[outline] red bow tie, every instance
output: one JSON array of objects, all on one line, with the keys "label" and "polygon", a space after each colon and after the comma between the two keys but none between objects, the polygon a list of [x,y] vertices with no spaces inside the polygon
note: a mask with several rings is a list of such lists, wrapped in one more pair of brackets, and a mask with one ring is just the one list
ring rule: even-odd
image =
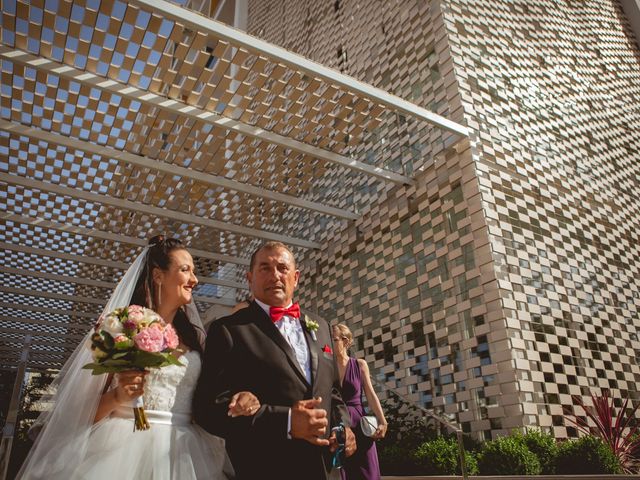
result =
[{"label": "red bow tie", "polygon": [[289,308],[277,307],[271,306],[269,310],[270,317],[274,323],[280,320],[284,315],[290,316],[296,318],[300,318],[300,308],[298,303],[293,303]]}]

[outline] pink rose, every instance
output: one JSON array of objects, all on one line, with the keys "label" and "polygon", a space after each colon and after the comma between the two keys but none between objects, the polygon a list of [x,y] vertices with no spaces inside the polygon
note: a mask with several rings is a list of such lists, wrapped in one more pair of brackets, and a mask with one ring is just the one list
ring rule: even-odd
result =
[{"label": "pink rose", "polygon": [[175,329],[171,324],[167,324],[164,330],[164,337],[166,348],[173,349],[177,348],[179,344],[179,338]]},{"label": "pink rose", "polygon": [[133,322],[137,324],[144,319],[144,308],[136,305],[131,305],[128,309],[128,319],[127,323],[129,322]]},{"label": "pink rose", "polygon": [[144,329],[133,337],[136,346],[142,351],[151,352],[160,352],[163,350],[165,342],[163,332],[159,324],[152,324],[152,325]]},{"label": "pink rose", "polygon": [[121,335],[117,335],[114,339],[114,342],[117,343],[124,342],[128,341],[128,337],[125,335],[119,334]]}]

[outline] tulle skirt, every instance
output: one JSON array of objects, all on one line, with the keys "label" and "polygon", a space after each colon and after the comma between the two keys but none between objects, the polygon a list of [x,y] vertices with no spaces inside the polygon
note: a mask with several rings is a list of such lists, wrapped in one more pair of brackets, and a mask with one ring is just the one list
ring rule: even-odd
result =
[{"label": "tulle skirt", "polygon": [[[74,480],[114,480],[190,480],[194,479],[223,480],[233,476],[233,470],[226,454],[223,440],[210,435],[195,424],[191,424],[188,419],[180,421],[171,420],[168,414],[169,421],[158,421],[150,418],[151,426],[149,430],[133,432],[133,418],[110,417],[95,425],[91,434],[86,454],[75,473]],[[154,412],[147,412],[149,418],[154,416]]]}]

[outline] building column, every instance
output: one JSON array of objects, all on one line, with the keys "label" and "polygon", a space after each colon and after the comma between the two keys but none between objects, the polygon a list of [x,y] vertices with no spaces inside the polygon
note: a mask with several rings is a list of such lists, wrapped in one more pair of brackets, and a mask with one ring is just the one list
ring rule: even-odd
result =
[{"label": "building column", "polygon": [[31,334],[25,335],[23,349],[20,358],[8,411],[6,422],[2,432],[2,439],[0,443],[0,479],[6,480],[10,459],[13,440],[14,439],[18,413],[23,387],[26,369],[32,338]]},{"label": "building column", "polygon": [[624,12],[626,14],[627,18],[636,38],[636,41],[640,47],[640,0],[622,0],[621,4]]}]

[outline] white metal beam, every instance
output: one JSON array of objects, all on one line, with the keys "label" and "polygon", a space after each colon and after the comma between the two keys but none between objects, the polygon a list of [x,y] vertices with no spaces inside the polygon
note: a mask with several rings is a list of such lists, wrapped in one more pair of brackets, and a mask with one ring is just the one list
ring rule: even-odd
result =
[{"label": "white metal beam", "polygon": [[[11,322],[30,325],[35,325],[55,327],[68,328],[72,328],[79,329],[87,331],[93,326],[87,323],[85,324],[78,323],[64,322],[44,320],[40,320],[22,317],[15,317],[3,315],[0,315],[0,321]],[[36,332],[36,330],[29,329],[30,332]]]},{"label": "white metal beam", "polygon": [[[42,339],[38,339],[35,345],[39,346],[52,347],[56,347],[72,351],[77,347],[79,343],[78,341],[66,343],[59,340],[55,341],[49,341]],[[7,338],[0,335],[0,342],[7,343],[15,343],[20,340]],[[29,332],[14,332],[14,334],[23,334]]]},{"label": "white metal beam", "polygon": [[[71,334],[64,333],[66,334],[51,332],[45,332],[19,329],[0,326],[0,333],[18,334],[29,333],[36,336],[72,339],[77,340],[81,340],[85,335]],[[9,321],[18,322],[21,320],[17,318],[12,319],[5,317],[0,316],[0,321]]]},{"label": "white metal beam", "polygon": [[199,302],[211,304],[216,304],[226,306],[232,306],[236,303],[234,299],[228,298],[223,297],[219,298],[200,296],[193,295],[193,299],[195,303]]},{"label": "white metal beam", "polygon": [[0,272],[8,273],[8,274],[38,278],[48,279],[60,282],[71,283],[78,285],[83,285],[100,288],[111,289],[115,287],[114,283],[68,275],[54,274],[53,273],[2,266],[0,268]]},{"label": "white metal beam", "polygon": [[245,236],[278,241],[291,245],[311,249],[319,249],[321,244],[298,238],[290,237],[261,230],[237,225],[222,221],[199,217],[195,215],[188,214],[177,211],[112,197],[63,186],[10,174],[0,173],[0,181],[25,187],[81,199],[122,209],[144,213],[152,216],[177,220],[181,222],[200,225],[222,231],[226,231]]},{"label": "white metal beam", "polygon": [[[0,212],[0,220],[8,221],[49,229],[82,235],[115,242],[128,244],[143,247],[147,245],[147,240],[134,237],[116,234],[74,225],[58,223],[43,219],[18,215],[7,212]],[[224,263],[229,263],[248,266],[250,260],[221,254],[208,252],[203,250],[193,248],[189,246],[189,252],[195,257],[205,258]]]},{"label": "white metal beam", "polygon": [[398,184],[412,184],[413,180],[408,177],[358,161],[354,159],[298,141],[258,127],[252,126],[188,104],[178,100],[172,99],[109,79],[43,58],[35,56],[26,52],[0,45],[0,58],[41,71],[54,74],[80,84],[121,96],[170,113],[210,124],[214,126],[239,133],[249,137],[259,139],[307,155],[329,162],[340,165],[359,172]]},{"label": "white metal beam", "polygon": [[[50,352],[35,350],[31,350],[29,356],[27,363],[34,361],[45,362],[49,362],[52,364],[61,364],[67,359],[68,355],[66,352]],[[6,360],[8,359],[10,360],[16,358],[8,354],[6,354],[1,357]]]},{"label": "white metal beam", "polygon": [[0,285],[0,292],[8,293],[27,296],[47,298],[57,300],[67,301],[72,303],[77,302],[92,304],[101,306],[106,303],[106,299],[99,299],[73,295],[69,295],[43,291],[38,291],[27,289],[11,287]]},{"label": "white metal beam", "polygon": [[33,247],[13,244],[4,242],[0,242],[0,249],[4,249],[41,256],[45,256],[53,258],[68,260],[79,263],[83,263],[92,264],[114,268],[125,270],[131,265],[121,262],[101,259],[93,257],[71,254]]},{"label": "white metal beam", "polygon": [[[64,351],[60,351],[54,350],[51,351],[47,350],[32,350],[36,352],[48,355],[59,355],[68,356],[69,351],[65,349]],[[0,345],[0,352],[12,353],[16,356],[19,352],[15,349],[17,347]]]},{"label": "white metal beam", "polygon": [[[27,296],[47,298],[57,300],[72,302],[72,303],[77,302],[93,304],[102,306],[106,303],[107,299],[98,299],[73,295],[60,294],[56,293],[32,290],[28,289],[0,286],[0,292],[8,293]],[[235,304],[234,300],[226,298],[219,298],[193,295],[194,302],[217,304],[228,306],[232,306]]]},{"label": "white metal beam", "polygon": [[[57,281],[102,288],[111,289],[115,288],[116,284],[112,282],[107,282],[73,276],[63,275],[24,269],[2,266],[0,272],[4,272],[17,275],[49,279]],[[220,279],[216,279],[208,277],[198,277],[199,283],[204,284],[209,284],[231,288],[242,289],[244,290],[248,288],[246,284]],[[53,255],[46,255],[51,257]]]},{"label": "white metal beam", "polygon": [[[64,362],[64,359],[57,360],[44,357],[37,354],[30,354],[27,364],[26,371],[43,370],[47,370],[50,368],[60,368]],[[9,354],[0,355],[0,364],[4,365],[0,369],[1,370],[12,370],[6,367],[8,363],[13,362],[16,366],[20,360],[19,356],[13,356]],[[34,362],[45,363],[49,365],[33,365]]]},{"label": "white metal beam", "polygon": [[5,302],[0,302],[0,308],[4,308],[16,310],[27,311],[63,316],[91,319],[95,321],[96,315],[92,313],[84,312],[78,312],[69,310],[65,310],[43,307],[35,305],[18,304]]},{"label": "white metal beam", "polygon": [[390,108],[404,113],[461,136],[469,136],[467,128],[432,112],[363,82],[320,64],[226,25],[164,0],[129,0],[129,3],[143,7],[148,11],[155,13],[160,13],[171,19],[196,31],[209,34],[252,52],[265,56],[271,61],[277,61],[294,69],[301,71],[335,85],[341,86],[350,92],[355,92]]},{"label": "white metal beam", "polygon": [[218,176],[167,163],[127,152],[114,149],[110,147],[97,145],[86,141],[68,137],[39,129],[0,119],[0,129],[18,135],[59,145],[123,162],[194,180],[209,185],[217,186],[259,197],[314,211],[322,214],[350,220],[358,219],[359,215],[344,209],[340,209],[277,192],[271,191]]}]

